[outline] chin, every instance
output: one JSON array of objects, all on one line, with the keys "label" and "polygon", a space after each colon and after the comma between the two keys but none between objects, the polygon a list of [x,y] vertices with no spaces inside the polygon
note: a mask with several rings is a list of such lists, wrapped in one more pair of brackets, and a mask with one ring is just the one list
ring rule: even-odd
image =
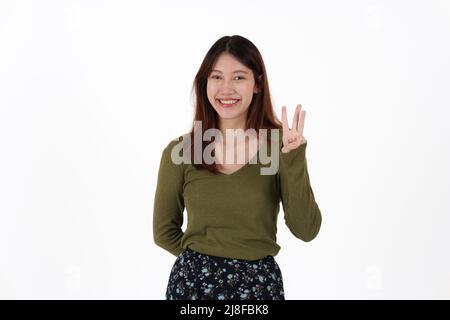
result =
[{"label": "chin", "polygon": [[246,115],[244,114],[246,113],[230,112],[223,112],[220,114],[219,112],[220,117],[223,119],[232,119],[239,118]]}]

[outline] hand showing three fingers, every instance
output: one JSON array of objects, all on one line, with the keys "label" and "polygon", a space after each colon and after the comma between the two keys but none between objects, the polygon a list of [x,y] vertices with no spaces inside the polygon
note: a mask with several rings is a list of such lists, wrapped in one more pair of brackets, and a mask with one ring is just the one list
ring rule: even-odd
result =
[{"label": "hand showing three fingers", "polygon": [[284,105],[282,108],[282,144],[283,146],[281,150],[283,153],[287,153],[292,150],[297,148],[303,144],[307,142],[303,135],[304,123],[306,112],[305,110],[301,110],[302,106],[299,103],[296,108],[293,120],[293,125],[292,129],[289,129],[286,111],[286,107]]}]

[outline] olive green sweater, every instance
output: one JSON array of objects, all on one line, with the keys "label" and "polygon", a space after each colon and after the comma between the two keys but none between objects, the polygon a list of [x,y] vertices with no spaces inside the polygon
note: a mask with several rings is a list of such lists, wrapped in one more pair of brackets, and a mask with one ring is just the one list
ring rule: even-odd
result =
[{"label": "olive green sweater", "polygon": [[[285,223],[294,236],[306,242],[315,238],[319,231],[322,220],[321,212],[316,202],[310,185],[305,154],[307,142],[287,153],[281,153],[281,137],[279,145],[279,168],[275,175],[260,175],[260,167],[269,167],[269,164],[263,166],[258,157],[255,164],[249,162],[237,171],[231,174],[220,173],[216,175],[204,169],[196,169],[191,163],[174,164],[171,159],[172,148],[181,141],[182,136],[169,142],[162,152],[154,201],[153,222],[153,236],[156,244],[176,256],[188,247],[195,251],[211,255],[238,259],[257,260],[269,255],[275,256],[281,248],[276,242],[277,220],[281,202],[283,206]],[[182,227],[183,223],[183,214],[185,207],[187,212],[187,227],[183,233]]]}]

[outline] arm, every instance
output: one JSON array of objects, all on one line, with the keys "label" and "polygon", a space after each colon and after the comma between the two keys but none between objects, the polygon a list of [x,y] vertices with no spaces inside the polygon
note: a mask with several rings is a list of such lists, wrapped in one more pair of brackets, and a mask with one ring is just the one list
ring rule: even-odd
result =
[{"label": "arm", "polygon": [[183,175],[182,166],[174,164],[171,159],[171,143],[163,150],[157,180],[157,184],[154,201],[153,220],[153,237],[156,244],[176,256],[178,256],[183,250],[180,243],[184,233],[181,228],[183,221],[184,204],[183,191]]},{"label": "arm", "polygon": [[307,141],[297,148],[285,153],[280,152],[280,168],[278,177],[279,181],[281,199],[283,207],[285,223],[288,227],[294,236],[306,242],[313,240],[318,233],[321,226],[322,218],[321,213],[317,204],[310,184],[305,153]]}]

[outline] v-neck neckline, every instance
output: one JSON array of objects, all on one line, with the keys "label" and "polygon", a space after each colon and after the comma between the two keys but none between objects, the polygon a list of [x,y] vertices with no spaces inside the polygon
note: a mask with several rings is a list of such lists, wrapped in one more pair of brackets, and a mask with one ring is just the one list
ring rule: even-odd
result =
[{"label": "v-neck neckline", "polygon": [[[261,146],[258,146],[258,149],[254,156],[240,168],[233,172],[228,174],[220,171],[217,171],[219,175],[227,177],[231,177],[236,175],[241,172],[249,166],[249,165],[254,164],[258,164],[258,158],[257,158],[260,151],[263,143],[267,143],[267,139],[265,137],[264,140],[261,144]],[[257,159],[256,163],[252,163],[255,158]]]}]

